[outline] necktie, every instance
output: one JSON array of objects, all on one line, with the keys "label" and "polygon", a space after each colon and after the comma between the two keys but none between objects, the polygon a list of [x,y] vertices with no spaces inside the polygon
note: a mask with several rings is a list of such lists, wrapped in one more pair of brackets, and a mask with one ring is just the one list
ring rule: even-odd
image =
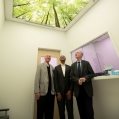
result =
[{"label": "necktie", "polygon": [[78,76],[80,77],[82,72],[81,71],[81,62],[78,62]]}]

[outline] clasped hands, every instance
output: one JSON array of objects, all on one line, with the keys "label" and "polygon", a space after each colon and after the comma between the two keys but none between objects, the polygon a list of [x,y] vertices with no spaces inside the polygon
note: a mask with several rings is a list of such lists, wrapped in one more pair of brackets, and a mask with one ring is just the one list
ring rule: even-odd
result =
[{"label": "clasped hands", "polygon": [[78,84],[81,85],[86,81],[86,78],[84,77],[80,78],[79,77]]}]

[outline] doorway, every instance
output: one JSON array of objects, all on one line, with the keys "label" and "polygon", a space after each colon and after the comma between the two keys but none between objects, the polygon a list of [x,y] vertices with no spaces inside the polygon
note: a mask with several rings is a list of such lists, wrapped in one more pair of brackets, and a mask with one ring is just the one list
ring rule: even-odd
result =
[{"label": "doorway", "polygon": [[[40,63],[44,62],[44,56],[49,55],[51,56],[51,59],[50,64],[54,66],[52,67],[54,67],[59,64],[60,60],[59,62],[60,52],[60,50],[49,49],[39,48],[38,51],[37,61],[37,65]],[[54,119],[59,119],[59,115],[57,103],[56,98],[55,99],[54,112]],[[37,112],[36,108],[37,104],[36,106],[36,100],[34,106],[35,107],[34,112],[34,119],[36,119],[36,110]]]}]

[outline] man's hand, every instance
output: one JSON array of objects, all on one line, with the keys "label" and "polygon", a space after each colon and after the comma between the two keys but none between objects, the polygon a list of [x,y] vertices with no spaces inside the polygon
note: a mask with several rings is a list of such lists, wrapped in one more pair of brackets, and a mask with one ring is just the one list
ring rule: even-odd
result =
[{"label": "man's hand", "polygon": [[87,78],[83,77],[78,80],[78,84],[81,85],[87,80],[85,79]]},{"label": "man's hand", "polygon": [[83,81],[79,79],[78,82],[79,85],[82,85],[83,82],[81,82]]},{"label": "man's hand", "polygon": [[86,79],[87,78],[83,77],[79,79],[84,83],[86,80]]},{"label": "man's hand", "polygon": [[39,100],[40,96],[40,93],[35,93],[35,96],[36,100]]},{"label": "man's hand", "polygon": [[61,101],[62,97],[61,93],[57,93],[57,100],[60,101]]}]

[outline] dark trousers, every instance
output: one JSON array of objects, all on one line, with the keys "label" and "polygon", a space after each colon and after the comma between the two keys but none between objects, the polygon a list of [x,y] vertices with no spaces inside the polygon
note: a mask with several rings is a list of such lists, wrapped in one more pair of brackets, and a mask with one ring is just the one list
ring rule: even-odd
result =
[{"label": "dark trousers", "polygon": [[73,95],[71,99],[67,99],[66,95],[63,95],[62,93],[62,97],[61,101],[59,101],[57,100],[59,111],[59,113],[60,119],[65,119],[65,104],[66,106],[68,117],[68,119],[74,119],[73,112]]},{"label": "dark trousers", "polygon": [[40,96],[40,98],[37,102],[37,119],[53,119],[54,113],[54,100],[55,96],[53,95],[50,94],[52,93],[48,93],[48,94],[44,96]]},{"label": "dark trousers", "polygon": [[76,97],[78,108],[80,116],[81,119],[94,119],[94,115],[93,106],[92,97],[89,97],[86,93],[84,87],[81,86],[80,88],[78,97]]}]

